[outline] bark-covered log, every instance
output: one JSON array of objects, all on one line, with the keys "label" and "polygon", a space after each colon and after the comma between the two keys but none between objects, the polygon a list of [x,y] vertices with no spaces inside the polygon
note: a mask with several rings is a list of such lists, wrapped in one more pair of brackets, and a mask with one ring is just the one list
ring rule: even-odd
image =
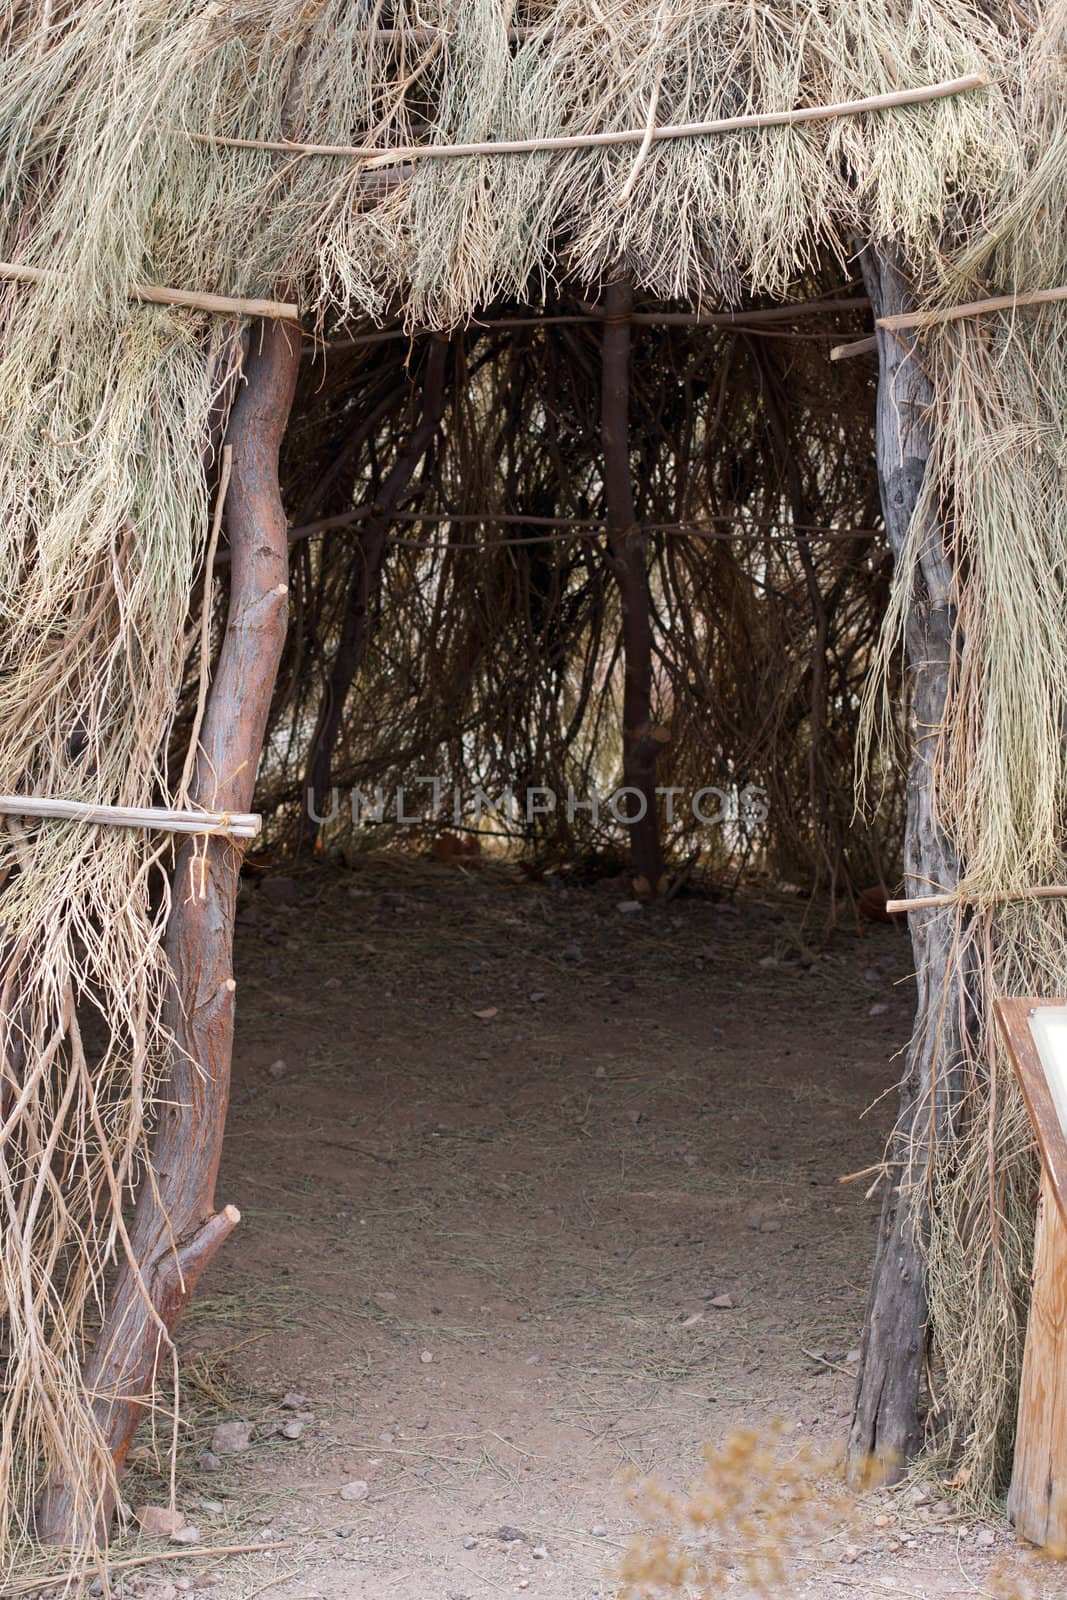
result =
[{"label": "bark-covered log", "polygon": [[[114,1478],[121,1470],[176,1322],[210,1259],[240,1218],[232,1205],[216,1212],[214,1194],[228,1100],[235,1002],[231,947],[241,851],[223,836],[188,841],[178,855],[166,949],[173,976],[166,1017],[174,1038],[172,1073],[163,1097],[148,1176],[141,1187],[130,1229],[130,1256],[121,1266],[83,1376],[115,1475],[98,1463],[89,1491],[96,1504],[95,1526],[85,1527],[85,1501],[75,1499],[72,1485],[56,1480],[48,1486],[38,1511],[38,1534],[44,1542],[80,1545],[104,1533],[114,1507]],[[226,511],[232,557],[229,615],[218,664],[207,700],[191,793],[193,802],[216,811],[249,810],[270,701],[286,632],[288,559],[287,524],[278,486],[278,455],[293,396],[300,359],[300,335],[281,323],[254,327],[243,382],[226,435],[233,456]]]},{"label": "bark-covered log", "polygon": [[651,608],[647,569],[646,535],[638,525],[631,477],[629,416],[632,283],[623,276],[606,286],[603,303],[601,433],[604,464],[605,511],[611,566],[620,594],[624,667],[623,729],[623,783],[632,793],[628,801],[630,848],[635,875],[646,879],[651,895],[658,892],[664,871],[656,792],[656,760],[665,732],[652,723],[652,689],[653,667]]},{"label": "bark-covered log", "polygon": [[[956,909],[952,907],[912,913],[909,920],[917,979],[917,1011],[901,1086],[899,1114],[890,1145],[875,1263],[865,1323],[848,1454],[852,1478],[900,1477],[921,1443],[920,1391],[926,1337],[927,1301],[922,1242],[929,1221],[930,1140],[949,1136],[958,1099],[963,1032],[969,1015],[966,982],[956,954]],[[905,627],[905,646],[911,681],[912,758],[908,786],[904,853],[907,893],[952,889],[959,880],[959,860],[938,822],[934,789],[934,753],[946,710],[953,654],[957,647],[954,575],[940,525],[930,525],[923,540]],[[905,559],[905,539],[920,495],[931,452],[931,385],[909,339],[880,331],[876,450],[883,513],[895,562]],[[914,303],[906,277],[891,250],[869,244],[860,260],[875,317],[910,309]]]}]

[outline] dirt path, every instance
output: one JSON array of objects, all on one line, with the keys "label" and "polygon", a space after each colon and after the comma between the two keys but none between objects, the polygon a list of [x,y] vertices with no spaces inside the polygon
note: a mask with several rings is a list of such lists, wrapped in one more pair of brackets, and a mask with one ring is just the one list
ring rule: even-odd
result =
[{"label": "dirt path", "polygon": [[[690,899],[661,912],[620,913],[617,893],[561,890],[416,862],[369,862],[352,873],[319,867],[295,879],[270,879],[243,897],[239,941],[239,1041],[232,1114],[219,1198],[240,1204],[245,1221],[212,1270],[182,1336],[187,1362],[181,1504],[207,1544],[289,1541],[281,1551],[222,1563],[183,1561],[181,1584],[213,1582],[217,1600],[248,1600],[274,1579],[277,1600],[452,1600],[526,1591],[542,1600],[590,1600],[615,1594],[611,1574],[639,1520],[621,1481],[628,1469],[680,1489],[700,1470],[704,1443],[779,1418],[786,1440],[835,1445],[845,1428],[877,1212],[862,1180],[843,1187],[838,1178],[877,1162],[893,1099],[860,1116],[891,1087],[910,1012],[907,939],[892,927],[839,936],[820,957],[805,949],[798,901],[751,898],[739,908]],[[826,1537],[790,1583],[791,1596],[971,1595],[1012,1545],[1007,1530],[970,1525],[909,1495],[872,1497],[853,1527]],[[219,1420],[254,1422],[252,1447],[207,1472],[197,1468]],[[168,1596],[177,1566],[150,1576],[143,1593]],[[162,1497],[145,1461],[132,1497]],[[1054,1574],[1036,1592],[1065,1593]]]}]

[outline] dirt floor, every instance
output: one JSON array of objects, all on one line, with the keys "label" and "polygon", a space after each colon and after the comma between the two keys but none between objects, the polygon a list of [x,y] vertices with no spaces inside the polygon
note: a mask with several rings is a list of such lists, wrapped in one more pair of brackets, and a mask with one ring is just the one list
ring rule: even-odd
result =
[{"label": "dirt floor", "polygon": [[[568,889],[417,860],[371,858],[350,871],[326,866],[244,887],[239,918],[239,1022],[234,1097],[218,1200],[239,1204],[244,1221],[211,1270],[181,1333],[186,1365],[179,1505],[203,1546],[276,1544],[270,1551],[224,1558],[165,1543],[170,1559],[125,1579],[125,1592],[169,1600],[193,1588],[229,1600],[268,1593],[280,1600],[472,1600],[524,1591],[543,1600],[616,1596],[619,1561],[646,1518],[626,1497],[628,1472],[679,1490],[700,1473],[704,1444],[780,1420],[785,1459],[806,1439],[832,1451],[845,1432],[877,1214],[867,1179],[839,1181],[877,1162],[893,1108],[894,1054],[908,1035],[911,996],[907,936],[882,924],[820,940],[800,900],[750,894],[734,904],[681,898],[661,911],[622,911],[619,888]],[[916,1488],[868,1496],[848,1521],[821,1526],[779,1594],[855,1597],[1001,1594],[999,1569],[1022,1570],[1007,1527],[975,1524]],[[130,1498],[160,1504],[168,1495],[143,1444]],[[1034,1595],[1067,1594],[1055,1569],[1029,1577]],[[713,1592],[748,1594],[740,1574],[728,1572]]]}]

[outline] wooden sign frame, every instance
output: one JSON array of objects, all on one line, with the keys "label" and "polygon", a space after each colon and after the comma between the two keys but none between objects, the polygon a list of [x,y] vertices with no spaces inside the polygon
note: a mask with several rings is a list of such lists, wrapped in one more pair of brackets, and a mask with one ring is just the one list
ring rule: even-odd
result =
[{"label": "wooden sign frame", "polygon": [[1035,1009],[1067,1004],[1064,999],[1015,998],[995,999],[994,1010],[1033,1125],[1041,1157],[1042,1175],[1038,1200],[1030,1301],[1016,1429],[1012,1477],[1007,1504],[1008,1518],[1025,1539],[1060,1557],[1067,1553],[1067,1387],[1061,1377],[1067,1366],[1067,1143],[1029,1021]]},{"label": "wooden sign frame", "polygon": [[1064,1220],[1067,1224],[1067,1136],[1061,1126],[1040,1055],[1030,1027],[1030,1018],[1035,1009],[1067,1005],[1067,999],[1047,999],[1014,997],[994,999],[993,1008],[1033,1126],[1044,1170],[1050,1182]]}]

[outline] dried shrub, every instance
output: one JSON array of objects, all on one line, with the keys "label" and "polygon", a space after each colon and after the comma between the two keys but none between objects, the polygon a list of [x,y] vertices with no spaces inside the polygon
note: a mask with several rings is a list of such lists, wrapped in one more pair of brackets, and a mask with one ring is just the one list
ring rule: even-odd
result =
[{"label": "dried shrub", "polygon": [[720,1447],[706,1446],[702,1476],[683,1494],[668,1491],[653,1480],[643,1480],[632,1489],[633,1502],[658,1531],[635,1536],[624,1558],[620,1575],[622,1600],[642,1600],[681,1595],[717,1600],[727,1582],[738,1597],[784,1594],[798,1559],[814,1542],[848,1526],[851,1503],[831,1462],[810,1445],[785,1448],[781,1428],[763,1432],[735,1430]]}]

